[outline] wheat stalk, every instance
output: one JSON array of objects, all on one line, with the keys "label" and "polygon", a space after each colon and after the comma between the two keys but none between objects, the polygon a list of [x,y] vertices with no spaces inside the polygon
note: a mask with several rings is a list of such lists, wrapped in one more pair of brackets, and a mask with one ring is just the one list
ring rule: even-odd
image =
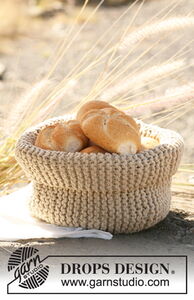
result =
[{"label": "wheat stalk", "polygon": [[164,75],[166,75],[172,72],[172,71],[179,70],[186,63],[182,60],[178,60],[180,61],[175,61],[171,63],[166,63],[158,65],[151,67],[144,71],[140,72],[135,76],[127,78],[120,82],[116,85],[102,93],[101,98],[104,100],[109,100],[115,98],[115,97],[132,90],[135,85],[136,89],[137,89],[138,84],[143,85],[155,78],[155,79]]},{"label": "wheat stalk", "polygon": [[[171,76],[171,77],[178,73],[178,74],[180,77],[181,71],[188,69],[194,64],[188,65],[184,64],[182,65],[183,66],[179,65],[179,68],[172,70],[169,69],[168,73],[166,75],[165,71],[162,75],[162,67],[161,70],[161,75],[160,73],[160,69],[156,70],[156,73],[160,74],[160,76],[155,78],[153,75],[151,80],[150,81],[152,84],[157,82],[162,79],[164,79],[167,77]],[[123,96],[117,99],[119,100],[112,102],[115,104],[119,103],[118,104],[122,102],[122,106],[125,102],[129,102],[129,100],[133,98],[137,98],[140,95],[144,95],[149,91],[155,90],[155,87],[149,89],[145,92],[137,93],[132,96],[125,97],[125,95],[121,95]],[[145,85],[144,81],[137,81],[137,82],[136,86],[130,89],[130,92],[138,90],[143,87],[145,86]],[[168,61],[171,61],[172,59],[171,57],[170,59],[166,61],[166,66],[168,66]],[[155,74],[153,73],[151,71],[150,76]],[[161,84],[157,86],[159,87],[163,85]],[[149,72],[150,70],[148,69],[147,71]],[[172,66],[173,68],[173,64],[172,62]],[[185,54],[187,52],[186,50]],[[173,57],[175,57],[174,55]],[[177,77],[174,78],[177,78],[178,76]],[[175,65],[176,67],[176,64]],[[143,74],[143,71],[142,72]],[[145,72],[146,74],[146,71]],[[138,77],[137,78],[138,80]]]},{"label": "wheat stalk", "polygon": [[144,26],[138,30],[135,31],[128,35],[123,41],[120,46],[120,49],[125,50],[123,49],[128,49],[132,45],[137,43],[145,39],[146,38],[151,38],[155,35],[159,35],[161,34],[170,32],[181,29],[185,29],[187,27],[193,27],[194,25],[194,18],[192,17],[173,17],[175,18],[170,18],[166,20],[156,22],[152,24],[145,26]]},{"label": "wheat stalk", "polygon": [[9,135],[15,131],[17,129],[24,118],[26,118],[26,116],[27,112],[29,116],[30,109],[34,108],[34,104],[37,100],[41,98],[41,92],[42,94],[44,88],[48,88],[48,87],[50,83],[46,80],[42,80],[36,84],[28,91],[26,93],[23,97],[20,98],[12,106],[11,112],[10,110],[8,116],[6,119],[6,123],[10,125],[9,126],[8,128],[4,123],[5,133],[5,135]]},{"label": "wheat stalk", "polygon": [[[141,118],[145,120],[147,118],[149,118],[155,116],[159,113],[161,113],[169,111],[178,107],[184,105],[188,103],[190,105],[191,102],[194,101],[194,85],[193,83],[189,90],[188,86],[182,86],[178,92],[178,88],[173,91],[162,97],[157,97],[153,99],[150,99],[144,102],[136,104],[131,105],[131,110],[129,106],[126,108],[122,108],[125,110],[129,110],[133,115],[137,116],[141,116]],[[149,111],[149,109],[152,113],[147,116],[145,115],[146,111]],[[163,108],[168,108],[166,109]]]},{"label": "wheat stalk", "polygon": [[[109,86],[114,82],[118,80],[125,72],[129,70],[129,68],[133,66],[136,63],[150,51],[160,40],[158,40],[142,53],[135,59],[129,64],[123,67],[121,67],[122,64],[131,53],[136,49],[136,45],[133,47],[131,49],[128,54],[124,56],[111,71],[105,79],[106,80],[103,80],[93,89],[91,91],[84,100],[86,101],[90,99],[90,98],[94,98],[99,97],[103,90]],[[177,55],[176,53],[171,59]],[[117,73],[116,70],[119,69],[119,70]],[[110,75],[112,75],[113,74],[112,78]],[[183,49],[185,47],[184,45]],[[177,52],[178,53],[180,50]]]},{"label": "wheat stalk", "polygon": [[109,29],[105,31],[105,32],[96,42],[86,53],[81,59],[78,64],[74,67],[56,87],[53,92],[49,96],[49,98],[54,97],[56,96],[59,91],[60,94],[60,90],[66,82],[72,78],[76,78],[77,79],[81,77],[85,73],[86,73],[97,65],[97,64],[102,63],[102,60],[111,54],[118,46],[117,44],[112,47],[109,47],[110,43],[111,43],[112,39],[109,40],[102,49],[100,55],[96,59],[96,60],[90,63],[85,68],[80,71],[80,67],[83,67],[82,62],[85,62],[85,59],[88,57],[92,50],[96,49],[95,48],[102,39],[109,33],[110,29],[114,27],[123,16],[133,7],[135,3],[139,2],[139,0],[136,0],[133,4],[129,6],[125,12],[115,21]]},{"label": "wheat stalk", "polygon": [[[177,37],[179,38],[174,39],[171,43],[157,51],[157,53],[151,56],[151,57],[138,67],[132,72],[130,72],[130,75],[123,79],[122,80],[121,82],[116,84],[117,85],[112,86],[105,91],[105,92],[101,94],[102,99],[111,99],[115,96],[118,96],[117,91],[117,87],[118,89],[118,93],[122,93],[123,94],[125,91],[125,87],[127,87],[127,85],[126,81],[130,83],[131,78],[132,79],[136,80],[137,85],[141,80],[141,75],[139,78],[138,76],[142,71],[145,75],[148,71],[148,75],[151,81],[153,78],[154,80],[155,72],[153,72],[149,68],[146,72],[145,67],[146,66],[156,58],[160,56],[161,54],[167,50],[178,41],[182,38],[181,37]],[[183,53],[183,49],[184,50],[194,41],[190,41],[179,50],[169,59],[164,63],[164,65],[174,61],[175,58],[179,58],[181,54],[183,57],[183,54],[185,55],[185,52]],[[156,69],[156,73],[160,72],[160,67],[158,67],[158,72]],[[125,99],[122,95],[122,101]],[[124,86],[124,91],[122,88],[123,84]],[[151,72],[154,76],[149,76],[151,75]],[[121,100],[121,99],[118,99],[118,101]],[[138,71],[140,71],[139,73],[138,75]],[[163,67],[163,65],[160,66]]]},{"label": "wheat stalk", "polygon": [[[92,68],[95,66],[96,66],[96,64],[101,62],[103,58],[110,54],[112,50],[113,52],[115,47],[115,46],[113,47],[106,52],[99,58],[94,62],[93,62],[83,70],[79,73],[78,74],[74,74],[75,77],[73,78],[81,78],[79,77],[83,76],[83,74],[87,72]],[[70,80],[71,78],[72,77],[68,78],[68,74],[61,82],[54,90],[48,97],[50,98],[54,97],[54,99],[57,95],[57,93],[60,93],[60,88],[61,88],[66,84],[67,80]],[[83,99],[82,102],[84,102],[88,99]],[[89,94],[87,98],[91,96]],[[128,55],[129,57],[129,52]]]},{"label": "wheat stalk", "polygon": [[[106,51],[94,62],[93,62],[85,69],[81,72],[81,75],[85,72],[91,69],[91,67],[94,67],[97,63],[102,61],[106,56],[112,54],[110,53],[115,51],[115,47],[118,48],[118,44],[116,44],[116,45]],[[166,14],[162,17],[165,18],[168,14],[168,13],[172,11],[178,5],[176,0],[174,4],[173,2],[173,5],[170,5],[163,9],[159,12],[154,15],[149,22],[150,22],[156,17],[160,15],[160,13],[161,13],[167,9],[168,10]],[[66,82],[68,75],[67,75],[63,81],[57,86],[53,93],[55,96],[55,92],[57,92],[60,88]],[[90,96],[92,97],[92,93],[94,88],[92,88],[90,94],[85,98],[81,100],[80,105],[87,101]],[[131,52],[128,52],[127,56],[129,56],[130,53],[137,48],[138,45],[135,45],[137,46],[133,48]],[[103,51],[106,49],[109,44],[109,42],[108,42],[103,49]],[[75,75],[77,76],[75,77],[80,77],[80,73],[79,73]],[[97,83],[99,81],[98,77],[97,79]],[[128,8],[130,9],[132,6]],[[139,11],[139,9],[136,10]],[[131,25],[133,24],[131,23],[130,23]],[[108,31],[104,32],[107,33],[107,32]],[[76,109],[78,108],[77,106]],[[181,2],[180,0],[179,2]],[[168,9],[169,7],[169,11]],[[50,96],[52,96],[51,94]],[[137,17],[137,14],[136,15]],[[134,19],[133,20],[134,22]],[[125,32],[126,34],[126,31]],[[94,86],[95,88],[95,85]]]},{"label": "wheat stalk", "polygon": [[[49,78],[59,64],[61,60],[67,52],[67,51],[73,44],[73,43],[79,35],[87,25],[92,18],[98,10],[104,1],[105,0],[101,0],[99,3],[92,11],[88,16],[84,22],[81,27],[76,33],[75,35],[72,35],[72,39],[65,45],[67,43],[65,43],[66,41],[63,42],[56,56],[57,58],[50,70],[46,76],[47,80]],[[88,3],[88,0],[86,0],[80,13],[81,15]],[[72,30],[70,30],[70,32],[68,36],[71,36]]]}]

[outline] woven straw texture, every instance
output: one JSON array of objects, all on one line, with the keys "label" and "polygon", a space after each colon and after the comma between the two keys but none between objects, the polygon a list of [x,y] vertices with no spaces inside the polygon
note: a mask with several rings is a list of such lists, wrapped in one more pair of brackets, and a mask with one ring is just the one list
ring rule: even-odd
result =
[{"label": "woven straw texture", "polygon": [[142,135],[156,138],[160,140],[160,145],[156,147],[152,150],[144,151],[134,155],[102,154],[101,153],[95,154],[69,153],[54,151],[43,150],[33,145],[36,137],[40,129],[52,124],[72,118],[72,116],[68,116],[49,120],[34,127],[25,132],[18,141],[16,147],[16,158],[25,172],[33,182],[33,194],[29,204],[32,215],[53,224],[67,226],[101,229],[114,233],[126,233],[139,231],[151,227],[166,217],[169,211],[171,195],[170,188],[172,175],[174,175],[178,167],[183,149],[183,141],[180,135],[173,131],[161,128],[138,121]]}]

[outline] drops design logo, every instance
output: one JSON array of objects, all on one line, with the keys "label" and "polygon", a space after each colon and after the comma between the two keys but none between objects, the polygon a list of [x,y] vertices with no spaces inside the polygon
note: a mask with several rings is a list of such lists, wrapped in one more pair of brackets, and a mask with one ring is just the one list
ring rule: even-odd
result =
[{"label": "drops design logo", "polygon": [[49,272],[49,266],[47,265],[43,265],[41,262],[38,252],[38,250],[32,247],[21,247],[12,253],[9,259],[8,264],[8,270],[9,272],[13,272],[14,276],[14,280],[18,280],[18,283],[20,287],[27,289],[34,289],[42,285],[46,280],[48,276]]}]

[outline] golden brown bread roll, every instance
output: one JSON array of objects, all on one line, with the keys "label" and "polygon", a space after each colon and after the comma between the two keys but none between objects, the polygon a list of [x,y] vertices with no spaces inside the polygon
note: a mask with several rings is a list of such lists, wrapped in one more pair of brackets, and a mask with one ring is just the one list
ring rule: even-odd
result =
[{"label": "golden brown bread roll", "polygon": [[52,126],[49,126],[44,129],[39,133],[35,142],[36,146],[47,150],[51,150],[69,152],[75,152],[79,151],[87,146],[88,142],[88,139],[84,134],[81,128],[79,123],[75,120],[71,120],[63,123],[59,123]]},{"label": "golden brown bread roll", "polygon": [[159,145],[159,141],[156,139],[149,137],[141,137],[141,146],[140,151],[149,150],[147,149],[152,149],[157,146]]},{"label": "golden brown bread roll", "polygon": [[35,146],[39,147],[46,150],[56,150],[57,152],[58,148],[56,142],[52,139],[52,135],[53,131],[56,126],[57,125],[51,125],[53,126],[48,126],[39,132],[38,136],[37,137],[35,142]]},{"label": "golden brown bread roll", "polygon": [[94,142],[89,139],[88,143],[88,147],[91,146],[96,146]]},{"label": "golden brown bread roll", "polygon": [[80,123],[82,120],[82,119],[87,112],[93,109],[100,109],[108,107],[113,107],[106,102],[102,101],[97,101],[97,100],[95,101],[90,101],[85,103],[79,110],[77,114],[76,120],[77,119]]},{"label": "golden brown bread roll", "polygon": [[95,153],[104,153],[108,152],[106,151],[100,147],[95,145],[93,146],[91,146],[84,149],[79,152],[82,153],[88,153],[86,154]]},{"label": "golden brown bread roll", "polygon": [[98,109],[92,109],[83,115],[81,123],[81,127],[85,135],[96,144],[106,150],[110,152],[114,152],[122,154],[135,154],[139,150],[141,145],[139,129],[137,124],[134,119],[120,111],[112,107],[108,108]]}]

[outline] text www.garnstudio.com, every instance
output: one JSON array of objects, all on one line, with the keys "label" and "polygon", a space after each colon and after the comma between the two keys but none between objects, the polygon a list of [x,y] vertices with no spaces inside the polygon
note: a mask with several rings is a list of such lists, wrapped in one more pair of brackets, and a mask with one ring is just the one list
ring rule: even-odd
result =
[{"label": "text www.garnstudio.com", "polygon": [[119,278],[117,279],[88,279],[90,280],[84,279],[62,279],[61,282],[62,286],[67,287],[69,286],[74,287],[88,287],[91,289],[93,289],[97,287],[115,287],[117,286],[122,287],[126,286],[127,287],[138,287],[147,286],[152,287],[150,286],[157,287],[162,287],[162,286],[166,287],[170,284],[168,279],[148,279],[150,280],[139,279],[136,277],[132,277],[134,278],[126,279]]}]

